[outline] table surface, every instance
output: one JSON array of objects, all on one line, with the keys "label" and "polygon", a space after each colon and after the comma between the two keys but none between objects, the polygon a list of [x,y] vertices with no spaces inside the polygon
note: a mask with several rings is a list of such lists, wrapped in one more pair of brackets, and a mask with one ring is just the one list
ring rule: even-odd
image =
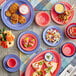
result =
[{"label": "table surface", "polygon": [[[18,36],[19,36],[19,34],[25,31],[29,30],[34,32],[38,34],[41,40],[41,47],[40,45],[41,48],[45,47],[46,48],[50,48],[43,42],[42,38],[42,34],[43,30],[47,27],[40,27],[36,25],[34,21],[33,22],[30,27],[29,27],[26,29],[20,31],[16,31],[12,30],[12,31],[15,36],[15,43],[13,47],[8,49],[2,49],[4,48],[0,47],[0,76],[19,76],[19,71],[18,71],[14,73],[10,73],[6,71],[5,70],[3,67],[2,62],[4,57],[9,54],[14,54],[19,55],[19,49],[18,49],[16,44]],[[65,33],[64,36],[63,42],[58,46],[54,48],[58,48],[57,49],[58,52],[60,47],[64,42],[70,41],[74,43],[75,45],[76,40],[69,40],[65,35]],[[50,24],[49,25],[49,26],[53,25],[57,25],[58,26],[62,29],[63,33],[64,33],[65,27],[70,23],[66,24],[67,25],[59,25],[57,24],[51,20]],[[0,28],[6,27],[6,31],[7,30],[11,30],[5,26],[2,21],[0,16]],[[76,6],[76,0],[64,0],[64,1],[65,1],[69,2],[71,5],[75,4]],[[75,13],[73,20],[69,23],[75,22],[76,22],[76,10],[74,10],[74,15]],[[39,11],[35,11],[35,15],[37,12]],[[50,14],[50,11],[47,12]],[[58,1],[63,1],[61,0]]]}]

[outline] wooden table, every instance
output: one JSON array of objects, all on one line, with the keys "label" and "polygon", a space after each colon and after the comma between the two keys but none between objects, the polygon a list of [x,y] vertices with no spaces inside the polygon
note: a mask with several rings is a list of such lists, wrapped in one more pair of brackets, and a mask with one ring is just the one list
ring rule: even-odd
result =
[{"label": "wooden table", "polygon": [[[12,30],[12,31],[15,36],[15,43],[13,47],[8,49],[2,49],[4,48],[0,47],[0,76],[19,76],[19,71],[18,71],[14,73],[10,73],[6,71],[5,70],[2,65],[3,58],[7,55],[10,54],[14,54],[19,55],[19,49],[18,49],[16,44],[18,36],[19,36],[19,34],[25,31],[29,30],[37,33],[39,36],[41,40],[41,46],[40,47],[44,48],[42,47],[49,48],[43,41],[42,38],[42,34],[43,30],[47,27],[40,27],[36,25],[34,21],[33,22],[29,28],[19,31],[16,31]],[[69,41],[73,42],[75,45],[76,43],[75,44],[76,40],[69,40],[65,35],[64,33],[64,36],[64,37],[63,41],[60,45],[56,47],[58,52],[60,47],[64,42]],[[65,25],[59,25],[54,22],[51,20],[51,24],[50,22],[49,27],[51,25],[55,25],[59,26],[62,30],[64,32],[65,28],[69,23],[67,24]],[[75,4],[76,6],[76,0],[58,0],[61,1],[66,1],[70,3],[71,5]],[[0,28],[3,29],[1,28],[6,27],[6,31],[7,30],[11,30],[5,26],[2,21],[0,16]],[[73,19],[70,23],[74,22],[76,22],[76,9],[74,12],[75,14]],[[35,11],[35,15],[37,12],[39,11]],[[47,12],[50,14],[50,11]]]}]

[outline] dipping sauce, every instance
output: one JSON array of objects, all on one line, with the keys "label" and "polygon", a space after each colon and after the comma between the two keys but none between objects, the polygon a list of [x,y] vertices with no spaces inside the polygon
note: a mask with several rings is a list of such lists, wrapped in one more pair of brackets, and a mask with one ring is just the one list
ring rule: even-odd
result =
[{"label": "dipping sauce", "polygon": [[16,66],[16,60],[13,58],[9,58],[11,59],[8,59],[7,63],[8,67],[13,68]]},{"label": "dipping sauce", "polygon": [[64,13],[65,7],[62,3],[59,3],[55,5],[55,10],[56,12],[62,14],[60,13]]},{"label": "dipping sauce", "polygon": [[49,62],[53,60],[54,57],[52,53],[49,52],[45,54],[45,60]]},{"label": "dipping sauce", "polygon": [[75,46],[71,43],[67,43],[63,45],[62,49],[62,53],[66,56],[72,56],[75,52]]},{"label": "dipping sauce", "polygon": [[22,4],[19,8],[19,12],[23,15],[25,15],[29,13],[30,11],[30,9],[28,5],[24,4]]}]

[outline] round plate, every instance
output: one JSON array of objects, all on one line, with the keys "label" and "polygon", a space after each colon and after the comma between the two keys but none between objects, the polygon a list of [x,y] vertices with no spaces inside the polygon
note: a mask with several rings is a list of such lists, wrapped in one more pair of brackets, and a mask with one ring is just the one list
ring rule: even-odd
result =
[{"label": "round plate", "polygon": [[47,26],[50,22],[50,15],[48,13],[44,11],[41,11],[37,13],[35,17],[35,22],[40,26]]},{"label": "round plate", "polygon": [[[40,40],[39,36],[35,33],[31,31],[26,31],[22,33],[21,33],[18,38],[17,43],[18,47],[20,50],[21,51],[26,54],[31,54],[35,52],[39,49],[40,45]],[[36,36],[37,40],[38,43],[36,48],[34,50],[30,51],[26,51],[21,48],[20,43],[20,38],[25,34],[34,34],[32,35]]]},{"label": "round plate", "polygon": [[[73,56],[75,54],[75,45],[73,43],[70,42],[66,42],[62,45],[60,50],[61,50],[61,52],[64,56],[69,57]],[[62,52],[62,49],[65,44],[69,44],[69,43],[72,44],[73,46],[70,46],[71,49],[74,49],[74,50],[71,51],[71,53],[69,52],[69,55],[68,56],[66,55]],[[66,46],[69,46],[69,45],[66,45]],[[74,46],[74,47],[73,47]]]},{"label": "round plate", "polygon": [[[37,46],[38,42],[36,36],[35,36],[32,34],[27,33],[29,34],[24,34],[20,39],[20,46],[21,46],[23,50],[27,51],[31,51],[35,49]],[[31,37],[35,39],[35,43],[34,46],[25,48],[22,43],[23,43],[23,40],[27,37]]]},{"label": "round plate", "polygon": [[65,32],[66,36],[70,39],[76,39],[75,37],[73,37],[69,36],[68,32],[67,32],[69,27],[73,25],[76,25],[76,23],[72,23],[70,24],[65,28]]},{"label": "round plate", "polygon": [[[8,0],[4,5],[1,11],[1,16],[3,21],[5,25],[11,29],[17,30],[21,30],[27,28],[29,25],[30,27],[30,25],[32,22],[34,18],[34,10],[31,4],[26,0]],[[19,5],[19,6],[23,4],[27,4],[30,8],[30,12],[26,15],[22,15],[26,18],[26,23],[22,24],[18,23],[16,24],[12,24],[9,17],[6,16],[5,13],[9,8],[11,5],[12,4],[14,3],[18,3]],[[17,12],[18,14],[20,13],[18,12]]]},{"label": "round plate", "polygon": [[[52,50],[46,50],[44,51],[43,51],[37,54],[33,57],[31,59],[28,63],[25,71],[25,76],[31,76],[34,71],[35,71],[32,66],[32,63],[36,62],[40,60],[44,59],[44,55],[48,52],[49,52],[53,53],[54,57],[53,61],[58,63],[57,69],[56,70],[52,75],[52,76],[56,76],[56,75],[58,72],[61,66],[61,57],[60,56],[56,51]],[[45,65],[45,69],[46,68],[45,64],[42,68],[43,70],[44,68]]]},{"label": "round plate", "polygon": [[[53,20],[54,21],[58,24],[62,24],[63,25],[69,23],[73,18],[74,14],[74,10],[71,11],[71,16],[70,16],[68,21],[66,23],[62,21],[58,18],[58,14],[56,13],[54,8],[56,4],[52,7],[51,12],[51,16]],[[60,2],[58,3],[62,3],[66,6],[64,7],[67,8],[69,10],[71,10],[72,7],[69,3],[65,2]]]},{"label": "round plate", "polygon": [[[3,61],[3,65],[6,70],[10,72],[15,72],[20,68],[21,62],[19,57],[13,54],[9,54],[11,55],[6,56]],[[11,58],[14,58],[15,59],[17,64],[16,65],[14,68],[11,68],[7,66],[7,60]]]},{"label": "round plate", "polygon": [[[63,38],[63,33],[61,29],[59,27],[55,26],[50,26],[46,28],[43,33],[43,39],[46,44],[50,46],[56,46],[60,44],[62,42]],[[46,38],[46,33],[48,29],[51,29],[54,28],[57,30],[58,30],[58,31],[61,35],[61,40],[60,38],[59,42],[55,43],[55,44],[47,41]]]}]

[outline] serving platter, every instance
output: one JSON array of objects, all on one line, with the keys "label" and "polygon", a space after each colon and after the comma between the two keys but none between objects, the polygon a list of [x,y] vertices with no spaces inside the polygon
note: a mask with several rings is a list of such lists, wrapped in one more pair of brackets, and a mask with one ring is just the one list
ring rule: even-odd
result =
[{"label": "serving platter", "polygon": [[[59,54],[55,51],[51,50],[47,50],[43,51],[37,54],[33,57],[31,59],[28,63],[26,68],[25,71],[25,76],[32,76],[32,73],[35,71],[32,66],[32,63],[36,62],[40,60],[44,59],[44,55],[48,52],[49,52],[53,53],[54,57],[53,61],[58,63],[57,69],[55,71],[52,75],[52,76],[56,76],[61,66],[61,58]],[[44,67],[41,68],[44,69]],[[45,65],[45,67],[46,67],[46,66]]]}]

